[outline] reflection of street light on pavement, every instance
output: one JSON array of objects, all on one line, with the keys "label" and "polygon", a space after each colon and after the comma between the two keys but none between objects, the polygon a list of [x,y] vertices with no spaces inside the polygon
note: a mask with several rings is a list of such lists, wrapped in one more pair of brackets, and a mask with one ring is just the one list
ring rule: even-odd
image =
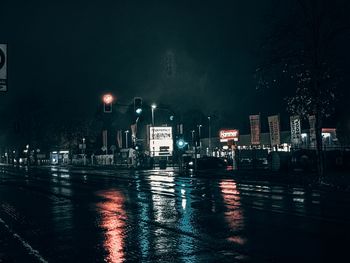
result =
[{"label": "reflection of street light on pavement", "polygon": [[126,150],[128,147],[128,136],[129,130],[126,130],[125,133],[125,137],[126,145],[125,143],[126,146]]},{"label": "reflection of street light on pavement", "polygon": [[152,126],[154,126],[154,110],[157,108],[156,104],[153,103],[151,106],[152,116]]}]

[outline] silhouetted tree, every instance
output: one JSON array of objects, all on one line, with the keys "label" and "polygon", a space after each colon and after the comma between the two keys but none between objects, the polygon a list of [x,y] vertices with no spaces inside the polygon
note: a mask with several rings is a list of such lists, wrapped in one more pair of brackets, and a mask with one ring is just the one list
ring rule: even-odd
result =
[{"label": "silhouetted tree", "polygon": [[264,43],[262,50],[266,56],[266,60],[257,71],[259,85],[263,86],[280,85],[282,79],[286,80],[295,87],[295,93],[286,98],[288,111],[293,114],[297,114],[303,117],[310,115],[316,115],[316,140],[317,168],[318,174],[322,177],[323,173],[322,142],[322,121],[332,113],[336,96],[338,62],[337,57],[339,39],[343,33],[348,32],[349,27],[345,18],[349,9],[349,3],[344,0],[292,0],[288,2],[283,2],[283,6],[287,5],[288,11],[279,11],[280,16],[273,20],[273,32]]}]

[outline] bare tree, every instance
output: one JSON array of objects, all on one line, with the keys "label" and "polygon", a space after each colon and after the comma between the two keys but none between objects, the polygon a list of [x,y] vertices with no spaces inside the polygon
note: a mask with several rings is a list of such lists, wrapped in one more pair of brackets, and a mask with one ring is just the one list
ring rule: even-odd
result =
[{"label": "bare tree", "polygon": [[259,84],[264,86],[279,85],[280,81],[287,79],[295,88],[295,93],[286,98],[288,111],[293,114],[297,114],[302,116],[315,115],[316,119],[316,142],[317,170],[320,177],[324,174],[322,147],[322,123],[324,118],[332,114],[334,103],[336,99],[336,90],[338,79],[337,72],[339,68],[339,41],[342,35],[349,32],[349,26],[345,17],[349,7],[348,1],[342,0],[290,0],[288,10],[279,10],[279,16],[273,18],[273,32],[264,43],[262,50],[267,56],[262,66],[258,68],[257,73]]}]

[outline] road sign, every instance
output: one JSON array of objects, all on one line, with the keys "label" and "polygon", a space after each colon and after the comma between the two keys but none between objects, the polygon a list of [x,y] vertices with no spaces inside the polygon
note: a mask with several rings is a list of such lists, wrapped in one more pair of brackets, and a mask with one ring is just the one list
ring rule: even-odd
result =
[{"label": "road sign", "polygon": [[5,44],[0,44],[0,91],[7,91],[7,45]]}]

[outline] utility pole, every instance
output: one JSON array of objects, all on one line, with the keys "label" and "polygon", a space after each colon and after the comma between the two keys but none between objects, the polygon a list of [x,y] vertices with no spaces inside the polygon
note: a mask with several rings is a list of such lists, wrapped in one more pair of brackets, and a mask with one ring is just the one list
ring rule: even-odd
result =
[{"label": "utility pole", "polygon": [[212,153],[211,148],[211,118],[212,117],[208,116],[208,135],[209,139],[208,137],[208,143],[209,155],[210,157]]}]

